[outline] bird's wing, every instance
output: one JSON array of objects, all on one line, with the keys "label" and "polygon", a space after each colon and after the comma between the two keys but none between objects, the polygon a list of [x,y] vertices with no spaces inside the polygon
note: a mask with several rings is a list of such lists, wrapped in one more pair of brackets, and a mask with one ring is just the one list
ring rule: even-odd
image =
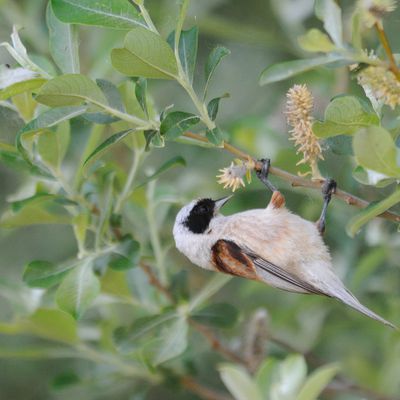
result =
[{"label": "bird's wing", "polygon": [[265,281],[264,277],[266,272],[273,279],[278,287],[291,291],[317,294],[328,295],[317,288],[278,266],[259,256],[245,247],[241,247],[231,240],[220,239],[212,246],[212,261],[214,265],[219,271],[233,275],[239,276],[250,279]]}]

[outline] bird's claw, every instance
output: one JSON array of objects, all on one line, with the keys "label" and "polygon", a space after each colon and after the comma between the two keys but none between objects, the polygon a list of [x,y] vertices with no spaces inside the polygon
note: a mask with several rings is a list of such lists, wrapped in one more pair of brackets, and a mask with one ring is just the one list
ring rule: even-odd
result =
[{"label": "bird's claw", "polygon": [[273,192],[277,191],[277,190],[268,179],[269,172],[271,163],[269,159],[261,159],[257,161],[262,164],[262,165],[261,169],[256,170],[257,177]]}]

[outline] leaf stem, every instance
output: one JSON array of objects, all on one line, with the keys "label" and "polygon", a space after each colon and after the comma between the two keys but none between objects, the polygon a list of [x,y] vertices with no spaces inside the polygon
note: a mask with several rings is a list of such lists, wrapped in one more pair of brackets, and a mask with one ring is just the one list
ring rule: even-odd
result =
[{"label": "leaf stem", "polygon": [[137,3],[137,4],[144,19],[147,25],[151,31],[158,34],[158,31],[153,22],[147,10],[142,1],[140,2]]},{"label": "leaf stem", "polygon": [[397,65],[391,48],[388,39],[384,30],[383,25],[381,21],[377,21],[374,25],[378,35],[380,41],[389,59],[390,65],[390,69],[392,72],[396,77],[399,82],[400,80],[400,71]]},{"label": "leaf stem", "polygon": [[146,214],[149,228],[150,240],[151,244],[154,254],[156,262],[156,266],[159,274],[159,278],[161,285],[165,287],[167,282],[167,278],[165,268],[165,261],[164,252],[162,248],[160,239],[158,233],[158,226],[156,221],[155,212],[155,201],[154,203],[155,185],[156,181],[154,180],[149,183],[147,190],[147,197],[148,205],[146,210]]},{"label": "leaf stem", "polygon": [[[276,167],[271,167],[269,171],[272,174],[290,183],[294,187],[303,187],[322,190],[321,189],[325,180],[309,180],[292,174],[286,171]],[[335,193],[335,197],[347,203],[348,204],[362,209],[367,207],[370,203],[341,189],[337,188]],[[236,147],[224,141],[223,146],[225,150],[244,160],[253,160],[255,163],[255,170],[260,170],[262,166],[259,162],[249,155]],[[378,216],[380,217],[395,222],[400,222],[400,215],[398,215],[389,211],[386,211]],[[209,143],[208,139],[196,133],[191,132],[187,132],[182,135],[205,143]]]},{"label": "leaf stem", "polygon": [[120,195],[117,200],[114,211],[115,213],[119,213],[125,201],[129,196],[132,189],[132,186],[138,170],[140,164],[142,151],[135,148],[133,156],[133,160],[129,171],[128,176],[123,189]]}]

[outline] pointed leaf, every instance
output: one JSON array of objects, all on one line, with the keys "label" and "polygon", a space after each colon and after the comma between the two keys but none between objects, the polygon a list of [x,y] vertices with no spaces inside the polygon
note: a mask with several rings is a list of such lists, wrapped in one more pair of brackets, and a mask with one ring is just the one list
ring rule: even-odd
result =
[{"label": "pointed leaf", "polygon": [[126,270],[137,266],[139,262],[140,258],[140,245],[138,241],[133,240],[130,235],[126,235],[121,241],[117,248],[111,253],[109,265],[112,269],[119,271]]},{"label": "pointed leaf", "polygon": [[215,127],[215,128],[211,130],[207,129],[206,132],[206,136],[210,143],[211,143],[216,146],[220,146],[223,143],[224,139],[224,133],[217,127]]},{"label": "pointed leaf", "polygon": [[398,155],[399,151],[394,142],[389,132],[384,129],[384,128],[376,126],[372,126],[362,130],[355,135],[353,142],[353,146],[355,157],[358,163],[365,168],[375,171],[388,176],[389,177],[400,178],[400,166],[398,163]]},{"label": "pointed leaf", "polygon": [[17,133],[16,140],[16,145],[18,149],[25,158],[29,160],[27,152],[23,145],[22,141],[24,135],[34,133],[49,128],[80,115],[86,111],[87,107],[85,106],[74,106],[68,107],[61,107],[53,109],[46,111],[39,115],[34,119],[27,124]]},{"label": "pointed leaf", "polygon": [[319,19],[323,21],[325,29],[332,39],[335,44],[339,47],[343,47],[343,38],[342,19],[341,10],[337,3],[333,0],[316,0],[315,7],[315,11],[316,15]]},{"label": "pointed leaf", "polygon": [[167,42],[162,37],[155,33],[144,28],[138,27],[129,32],[125,37],[124,48],[120,49],[113,49],[111,56],[113,66],[120,72],[126,75],[130,76],[160,79],[174,79],[178,74],[177,66],[174,54]]},{"label": "pointed leaf", "polygon": [[106,99],[103,93],[95,83],[84,75],[76,74],[65,74],[51,80],[42,86],[36,98],[37,102],[53,107],[70,106],[79,105],[87,101],[97,104],[103,104],[107,105]]},{"label": "pointed leaf", "polygon": [[207,108],[208,114],[211,120],[214,121],[216,118],[218,113],[219,107],[219,103],[221,99],[229,97],[229,94],[227,93],[219,97],[217,97],[213,99],[208,103]]},{"label": "pointed leaf", "polygon": [[155,179],[162,174],[168,170],[177,166],[186,166],[186,162],[184,158],[180,156],[177,156],[167,161],[155,172],[139,185],[134,189],[136,189],[143,186],[148,184],[151,181]]},{"label": "pointed leaf", "polygon": [[349,221],[346,230],[349,236],[354,237],[355,235],[361,228],[364,225],[374,218],[400,202],[400,189],[398,186],[395,191],[390,195],[386,198],[378,202],[374,202],[370,204],[364,209]]},{"label": "pointed leaf", "polygon": [[321,394],[324,389],[339,371],[340,369],[339,364],[329,364],[321,367],[314,371],[307,379],[296,398],[296,400],[317,400],[319,395]]},{"label": "pointed leaf", "polygon": [[298,42],[301,48],[307,51],[314,52],[330,52],[335,50],[336,48],[335,46],[327,35],[318,29],[313,28],[308,31],[303,35],[298,38]]},{"label": "pointed leaf", "polygon": [[215,303],[208,306],[202,308],[192,314],[191,318],[197,322],[206,325],[215,326],[221,328],[231,328],[236,322],[238,318],[238,310],[233,306],[229,304],[225,303]]},{"label": "pointed leaf", "polygon": [[62,21],[68,23],[88,25],[93,25],[117,29],[130,29],[138,25],[147,27],[141,15],[128,1],[122,0],[115,0],[111,1],[107,0],[52,0],[52,5],[56,16]]},{"label": "pointed leaf", "polygon": [[266,68],[262,73],[260,77],[259,84],[264,85],[284,80],[296,75],[303,73],[318,67],[325,66],[340,61],[345,60],[344,56],[337,54],[330,54],[319,57],[310,59],[297,60],[274,64]]},{"label": "pointed leaf", "polygon": [[128,129],[114,134],[101,143],[87,158],[84,163],[86,167],[90,160],[91,164],[92,163],[99,158],[114,145],[118,143],[123,140],[126,136],[135,131],[132,129]]},{"label": "pointed leaf", "polygon": [[28,320],[23,322],[24,329],[26,329],[34,334],[44,338],[70,344],[74,344],[78,342],[77,328],[76,323],[72,317],[68,314],[56,309],[46,309],[42,308],[37,310]]},{"label": "pointed leaf", "polygon": [[8,85],[0,90],[0,100],[6,100],[12,97],[22,93],[34,91],[36,89],[40,88],[43,84],[47,82],[47,80],[42,78],[35,78],[21,81]]},{"label": "pointed leaf", "polygon": [[61,284],[56,293],[56,300],[59,307],[77,319],[81,317],[88,307],[89,307],[100,292],[100,283],[98,279],[94,274],[92,268],[92,262],[88,259],[81,261],[83,262],[71,271],[70,271]]},{"label": "pointed leaf", "polygon": [[135,87],[135,95],[137,100],[145,114],[148,119],[149,114],[148,113],[146,97],[147,87],[147,83],[146,79],[142,78],[138,78],[136,82]]},{"label": "pointed leaf", "polygon": [[46,18],[47,24],[49,31],[50,51],[53,59],[63,73],[80,73],[80,68],[78,46],[78,33],[75,25],[67,24],[60,21],[55,15],[52,8],[51,2],[49,2],[47,7]]},{"label": "pointed leaf", "polygon": [[180,317],[169,326],[164,328],[159,350],[154,360],[155,366],[178,356],[186,350],[187,346],[188,324],[184,317]]},{"label": "pointed leaf", "polygon": [[223,58],[231,53],[230,50],[222,46],[216,46],[211,52],[208,57],[205,67],[205,78],[206,82],[204,92],[205,93],[204,97],[206,95],[209,83],[213,75],[215,70]]},{"label": "pointed leaf", "polygon": [[236,400],[263,400],[264,398],[255,382],[252,379],[248,373],[243,367],[232,364],[223,364],[218,367],[221,378],[225,385]]},{"label": "pointed leaf", "polygon": [[325,111],[325,121],[315,121],[313,124],[312,129],[315,135],[319,137],[329,137],[344,134],[350,135],[355,133],[362,128],[372,125],[379,125],[380,121],[378,116],[372,111],[366,108],[358,98],[353,96],[340,96],[331,101]]},{"label": "pointed leaf", "polygon": [[[183,70],[185,74],[188,78],[191,83],[193,82],[193,77],[196,63],[198,46],[198,27],[195,26],[188,30],[182,30],[180,34],[179,45],[179,57]],[[175,30],[168,37],[167,41],[170,45],[173,49],[175,45]]]},{"label": "pointed leaf", "polygon": [[200,121],[199,117],[193,114],[179,111],[169,113],[161,123],[160,128],[160,133],[164,136],[166,140],[171,140],[175,139],[180,136],[191,127],[195,125]]},{"label": "pointed leaf", "polygon": [[60,282],[63,278],[68,272],[70,270],[76,266],[72,263],[64,264],[55,264],[45,261],[38,261],[31,261],[25,268],[23,275],[23,281],[30,287],[35,287],[48,288]]}]

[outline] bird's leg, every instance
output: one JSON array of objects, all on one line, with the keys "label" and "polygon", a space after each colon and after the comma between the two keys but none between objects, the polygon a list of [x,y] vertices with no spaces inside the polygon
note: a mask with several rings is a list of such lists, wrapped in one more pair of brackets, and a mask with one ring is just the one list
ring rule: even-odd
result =
[{"label": "bird's leg", "polygon": [[328,178],[330,179],[326,179],[322,187],[322,191],[324,202],[320,217],[317,222],[317,227],[321,235],[323,234],[325,230],[325,226],[327,209],[328,205],[331,200],[332,194],[334,194],[336,190],[337,185],[335,180]]},{"label": "bird's leg", "polygon": [[262,164],[262,168],[256,171],[257,176],[261,181],[263,183],[268,187],[268,189],[272,191],[272,196],[270,202],[269,207],[276,208],[282,208],[285,204],[285,198],[277,189],[268,179],[268,177],[270,166],[270,159],[262,159],[258,161]]}]

